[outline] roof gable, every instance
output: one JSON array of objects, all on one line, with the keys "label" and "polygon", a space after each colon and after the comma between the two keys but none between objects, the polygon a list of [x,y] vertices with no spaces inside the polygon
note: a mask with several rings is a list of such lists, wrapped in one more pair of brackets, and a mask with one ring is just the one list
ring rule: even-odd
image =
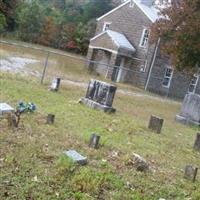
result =
[{"label": "roof gable", "polygon": [[97,35],[90,40],[91,41],[93,41],[97,39],[102,36],[102,35],[107,34],[114,44],[119,48],[121,48],[126,49],[130,51],[135,52],[136,50],[123,34],[110,30],[106,30],[108,31],[105,31]]},{"label": "roof gable", "polygon": [[[142,0],[132,0],[139,8],[152,22],[155,22],[158,18],[159,20],[159,10],[152,5],[153,6],[148,6],[145,4],[140,1]],[[105,17],[118,10],[121,9],[121,8],[129,3],[130,3],[131,0],[127,0],[126,2],[115,8],[102,16],[98,18],[97,17],[97,21],[99,21]]]}]

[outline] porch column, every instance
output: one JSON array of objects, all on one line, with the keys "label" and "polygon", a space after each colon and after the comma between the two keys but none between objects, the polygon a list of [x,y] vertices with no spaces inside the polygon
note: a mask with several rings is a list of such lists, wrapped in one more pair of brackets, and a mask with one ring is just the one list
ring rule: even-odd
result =
[{"label": "porch column", "polygon": [[115,63],[116,63],[117,55],[116,53],[112,53],[110,59],[109,65],[107,69],[106,77],[104,78],[111,79],[113,71],[114,71]]},{"label": "porch column", "polygon": [[94,49],[92,48],[88,48],[87,56],[86,67],[89,71],[92,71],[93,69],[93,63],[91,62],[93,58]]}]

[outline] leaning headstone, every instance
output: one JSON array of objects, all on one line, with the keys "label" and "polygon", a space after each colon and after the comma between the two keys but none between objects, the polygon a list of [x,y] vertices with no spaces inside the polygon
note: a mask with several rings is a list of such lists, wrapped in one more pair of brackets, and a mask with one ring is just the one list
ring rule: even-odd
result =
[{"label": "leaning headstone", "polygon": [[53,79],[50,89],[52,91],[58,91],[59,89],[60,84],[61,80],[61,78],[56,78],[54,79]]},{"label": "leaning headstone", "polygon": [[103,111],[106,112],[113,112],[117,111],[112,107],[113,102],[117,87],[108,83],[91,79],[93,80],[90,80],[86,94],[87,95],[83,98],[81,98],[81,103],[82,103],[92,108],[98,109]]},{"label": "leaning headstone", "polygon": [[176,121],[177,121],[184,124],[188,124],[200,126],[200,95],[196,94],[187,94],[184,99],[182,106],[181,111],[179,115],[176,115]]},{"label": "leaning headstone", "polygon": [[200,133],[197,133],[196,139],[193,147],[194,149],[200,152]]},{"label": "leaning headstone", "polygon": [[65,151],[64,154],[68,156],[70,158],[75,162],[81,165],[83,165],[87,164],[87,157],[84,157],[80,154],[74,150],[68,150],[70,151]]},{"label": "leaning headstone", "polygon": [[55,119],[55,115],[53,114],[48,114],[47,117],[47,124],[53,124]]},{"label": "leaning headstone", "polygon": [[184,177],[185,178],[194,182],[195,182],[198,170],[199,169],[191,165],[187,165],[185,168],[185,172]]},{"label": "leaning headstone", "polygon": [[90,138],[89,147],[92,148],[97,149],[99,146],[100,136],[96,135],[97,134],[92,134]]},{"label": "leaning headstone", "polygon": [[163,124],[164,120],[158,117],[152,115],[150,119],[148,128],[157,133],[161,133],[161,131]]}]

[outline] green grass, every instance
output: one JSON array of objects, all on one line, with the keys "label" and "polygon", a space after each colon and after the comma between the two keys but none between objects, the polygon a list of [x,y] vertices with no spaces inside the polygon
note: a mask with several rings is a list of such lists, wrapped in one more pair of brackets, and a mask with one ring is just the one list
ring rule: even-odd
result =
[{"label": "green grass", "polygon": [[[61,200],[72,199],[117,199],[121,200],[138,199],[156,200],[160,198],[183,200],[189,198],[196,200],[200,199],[200,175],[195,183],[183,179],[183,168],[189,163],[200,167],[200,154],[192,150],[198,127],[188,127],[175,122],[174,118],[181,108],[179,103],[171,101],[160,101],[145,97],[134,97],[117,94],[113,105],[117,110],[116,114],[107,114],[84,106],[77,103],[79,98],[85,95],[85,91],[71,86],[63,86],[58,93],[48,92],[48,85],[39,85],[35,79],[30,80],[16,75],[0,74],[0,101],[4,101],[15,107],[19,100],[32,101],[37,105],[37,111],[33,114],[23,114],[19,128],[15,130],[8,128],[5,120],[0,120],[0,199],[15,199],[19,200],[32,199],[57,199]],[[150,163],[152,170],[147,173],[138,172],[126,163],[131,157],[133,153],[138,153]],[[74,149],[88,157],[89,162],[87,166],[80,167],[64,157],[61,152],[69,149]],[[148,121],[152,113],[165,119],[162,135],[156,134],[147,129]],[[101,147],[97,150],[88,148],[89,137],[94,131],[101,136]],[[56,116],[54,125],[44,124],[47,113],[54,113]],[[118,156],[112,156],[113,152],[118,152]]]}]

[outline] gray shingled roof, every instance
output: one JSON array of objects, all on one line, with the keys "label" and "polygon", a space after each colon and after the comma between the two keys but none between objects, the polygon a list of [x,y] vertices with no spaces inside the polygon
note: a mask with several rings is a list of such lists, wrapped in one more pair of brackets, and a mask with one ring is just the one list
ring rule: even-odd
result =
[{"label": "gray shingled roof", "polygon": [[122,48],[135,52],[136,50],[124,35],[120,33],[110,30],[107,30],[106,32],[117,46],[120,48]]}]

